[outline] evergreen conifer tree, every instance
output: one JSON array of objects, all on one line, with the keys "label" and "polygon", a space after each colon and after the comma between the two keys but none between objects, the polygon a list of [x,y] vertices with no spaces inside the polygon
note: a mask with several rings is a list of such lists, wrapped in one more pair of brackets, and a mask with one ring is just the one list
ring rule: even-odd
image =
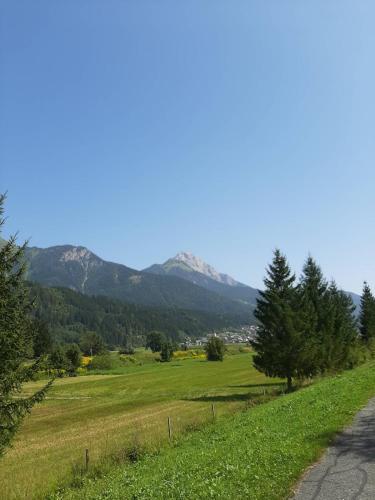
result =
[{"label": "evergreen conifer tree", "polygon": [[361,307],[359,319],[360,325],[360,334],[363,341],[367,343],[375,339],[375,299],[367,282],[364,282],[363,290],[361,298]]},{"label": "evergreen conifer tree", "polygon": [[[52,381],[48,382],[42,389],[29,396],[20,395],[24,383],[32,379],[41,366],[42,359],[30,365],[25,363],[26,358],[32,354],[33,338],[32,321],[30,317],[30,312],[32,305],[24,280],[25,266],[23,262],[24,249],[26,244],[20,247],[16,245],[16,237],[12,237],[0,248],[0,457],[9,446],[23,418],[32,408],[35,404],[43,399],[48,388]],[[3,206],[6,196],[0,195],[0,230],[4,223],[3,214]]]},{"label": "evergreen conifer tree", "polygon": [[257,301],[257,306],[254,314],[260,323],[257,335],[251,343],[256,352],[253,361],[256,368],[268,376],[286,378],[289,392],[292,388],[292,378],[305,376],[306,365],[305,360],[307,355],[304,332],[304,325],[298,310],[298,302],[296,290],[294,285],[295,277],[292,273],[285,256],[277,249],[274,253],[274,258],[267,271],[267,276],[264,281],[265,290],[260,292],[260,297]]},{"label": "evergreen conifer tree", "polygon": [[50,331],[47,323],[39,319],[34,319],[33,324],[32,323],[34,333],[33,337],[33,345],[34,357],[38,358],[42,356],[51,352],[53,347],[53,343]]},{"label": "evergreen conifer tree", "polygon": [[326,293],[328,288],[328,284],[325,279],[320,268],[310,255],[304,265],[298,287],[299,305],[300,316],[304,323],[304,327],[306,347],[306,352],[309,358],[305,360],[309,365],[310,376],[322,370],[324,363],[324,351],[325,331],[328,309]]},{"label": "evergreen conifer tree", "polygon": [[328,370],[339,370],[352,367],[356,363],[355,359],[358,346],[358,336],[356,319],[354,315],[355,307],[350,296],[343,291],[339,290],[335,282],[331,282],[326,293],[326,316],[322,357],[324,362],[323,371]]}]

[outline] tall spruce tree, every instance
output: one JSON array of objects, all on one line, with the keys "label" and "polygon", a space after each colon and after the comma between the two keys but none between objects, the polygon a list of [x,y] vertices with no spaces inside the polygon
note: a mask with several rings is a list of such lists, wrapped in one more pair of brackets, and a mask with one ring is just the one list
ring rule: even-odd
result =
[{"label": "tall spruce tree", "polygon": [[[43,399],[48,388],[52,381],[46,384],[42,389],[27,397],[19,395],[24,383],[33,379],[34,375],[40,368],[41,360],[32,364],[25,364],[26,358],[32,355],[33,339],[33,333],[32,322],[29,314],[32,307],[28,291],[25,287],[24,282],[25,267],[23,261],[24,245],[20,247],[16,245],[15,237],[11,237],[0,249],[0,457],[9,446],[23,418],[32,408],[35,404]],[[0,195],[0,231],[4,224],[3,211],[5,195]]]},{"label": "tall spruce tree", "polygon": [[325,330],[327,318],[327,295],[328,284],[324,277],[320,268],[313,258],[309,256],[304,264],[298,288],[298,292],[300,304],[300,314],[304,322],[306,347],[309,352],[309,356],[310,374],[313,375],[322,370],[324,363],[323,355],[324,351],[323,345],[324,345]]},{"label": "tall spruce tree", "polygon": [[33,345],[34,357],[38,358],[51,352],[53,347],[53,342],[52,338],[47,322],[43,321],[39,319],[34,319],[32,326],[33,328]]},{"label": "tall spruce tree", "polygon": [[360,334],[363,341],[367,343],[375,339],[375,299],[367,282],[364,282],[363,289],[360,306],[361,306],[359,319],[360,325]]},{"label": "tall spruce tree", "polygon": [[292,273],[285,256],[277,249],[274,253],[273,260],[266,272],[267,276],[264,281],[265,290],[260,292],[260,297],[257,301],[257,306],[254,314],[258,320],[260,325],[256,336],[251,343],[256,352],[253,360],[255,368],[269,376],[286,378],[289,392],[292,388],[292,382],[294,377],[302,377],[306,375],[306,358],[308,354],[306,347],[303,322],[299,313],[297,293],[294,285],[295,277]]},{"label": "tall spruce tree", "polygon": [[356,351],[358,347],[358,339],[357,322],[354,314],[355,308],[351,297],[341,290],[339,290],[335,282],[331,282],[326,293],[326,315],[325,328],[322,346],[323,371],[330,370],[340,370],[353,367],[356,363]]}]

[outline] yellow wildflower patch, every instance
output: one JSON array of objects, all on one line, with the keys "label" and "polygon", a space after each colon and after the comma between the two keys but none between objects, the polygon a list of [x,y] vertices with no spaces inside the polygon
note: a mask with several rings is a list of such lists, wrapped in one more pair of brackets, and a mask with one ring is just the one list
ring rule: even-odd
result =
[{"label": "yellow wildflower patch", "polygon": [[206,357],[204,353],[200,350],[195,350],[189,349],[191,350],[179,351],[175,351],[173,354],[173,358],[182,360],[183,359],[203,359]]},{"label": "yellow wildflower patch", "polygon": [[93,357],[91,356],[83,356],[81,362],[81,366],[83,367],[87,367],[90,362],[92,361]]}]

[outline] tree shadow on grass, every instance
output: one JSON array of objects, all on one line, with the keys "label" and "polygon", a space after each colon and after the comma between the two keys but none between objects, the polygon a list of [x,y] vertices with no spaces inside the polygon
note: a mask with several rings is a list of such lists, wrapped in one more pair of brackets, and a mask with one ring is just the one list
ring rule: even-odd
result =
[{"label": "tree shadow on grass", "polygon": [[257,390],[244,393],[221,394],[209,395],[205,395],[189,398],[183,398],[187,401],[208,402],[231,402],[242,401],[247,402],[258,399],[259,397],[267,395],[277,395],[283,393],[286,386],[286,384],[282,382],[267,382],[269,383],[257,384],[231,385],[226,387],[233,388],[252,388]]},{"label": "tree shadow on grass", "polygon": [[227,402],[244,401],[248,401],[255,397],[259,397],[259,393],[246,393],[244,394],[238,394],[216,395],[206,395],[193,398],[183,398],[187,401],[204,402]]},{"label": "tree shadow on grass", "polygon": [[267,383],[251,384],[234,385],[230,385],[227,387],[234,388],[254,388],[271,387],[275,387],[275,388],[279,387],[283,387],[287,386],[285,382],[265,382]]}]

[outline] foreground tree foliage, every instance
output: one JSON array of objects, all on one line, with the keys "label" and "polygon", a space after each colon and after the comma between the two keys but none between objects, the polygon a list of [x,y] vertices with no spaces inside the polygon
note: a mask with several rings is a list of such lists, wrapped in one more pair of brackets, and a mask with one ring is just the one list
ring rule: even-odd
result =
[{"label": "foreground tree foliage", "polygon": [[223,341],[223,340],[218,337],[214,336],[213,336],[208,339],[208,340],[205,346],[206,357],[208,361],[223,361],[225,352],[225,345]]},{"label": "foreground tree foliage", "polygon": [[334,282],[328,284],[316,262],[310,256],[306,261],[300,281],[297,285],[286,258],[279,250],[275,250],[273,261],[267,270],[267,276],[264,281],[266,289],[261,292],[257,304],[255,315],[259,322],[259,331],[251,343],[257,354],[253,357],[254,366],[260,371],[271,377],[287,378],[288,391],[292,389],[293,379],[303,379],[321,373],[353,367],[361,361],[363,351],[359,341],[356,320],[354,315],[355,307],[351,298],[339,289]]},{"label": "foreground tree foliage", "polygon": [[[0,457],[9,446],[23,418],[32,408],[35,404],[43,399],[52,380],[47,383],[42,389],[27,397],[22,397],[20,393],[25,382],[32,380],[37,371],[41,369],[43,358],[31,364],[25,362],[33,354],[33,334],[32,321],[30,317],[30,311],[32,307],[28,291],[25,287],[24,282],[25,267],[22,260],[25,246],[17,247],[15,237],[11,237],[0,249]],[[3,214],[4,194],[0,198],[0,229],[4,223]]]}]

